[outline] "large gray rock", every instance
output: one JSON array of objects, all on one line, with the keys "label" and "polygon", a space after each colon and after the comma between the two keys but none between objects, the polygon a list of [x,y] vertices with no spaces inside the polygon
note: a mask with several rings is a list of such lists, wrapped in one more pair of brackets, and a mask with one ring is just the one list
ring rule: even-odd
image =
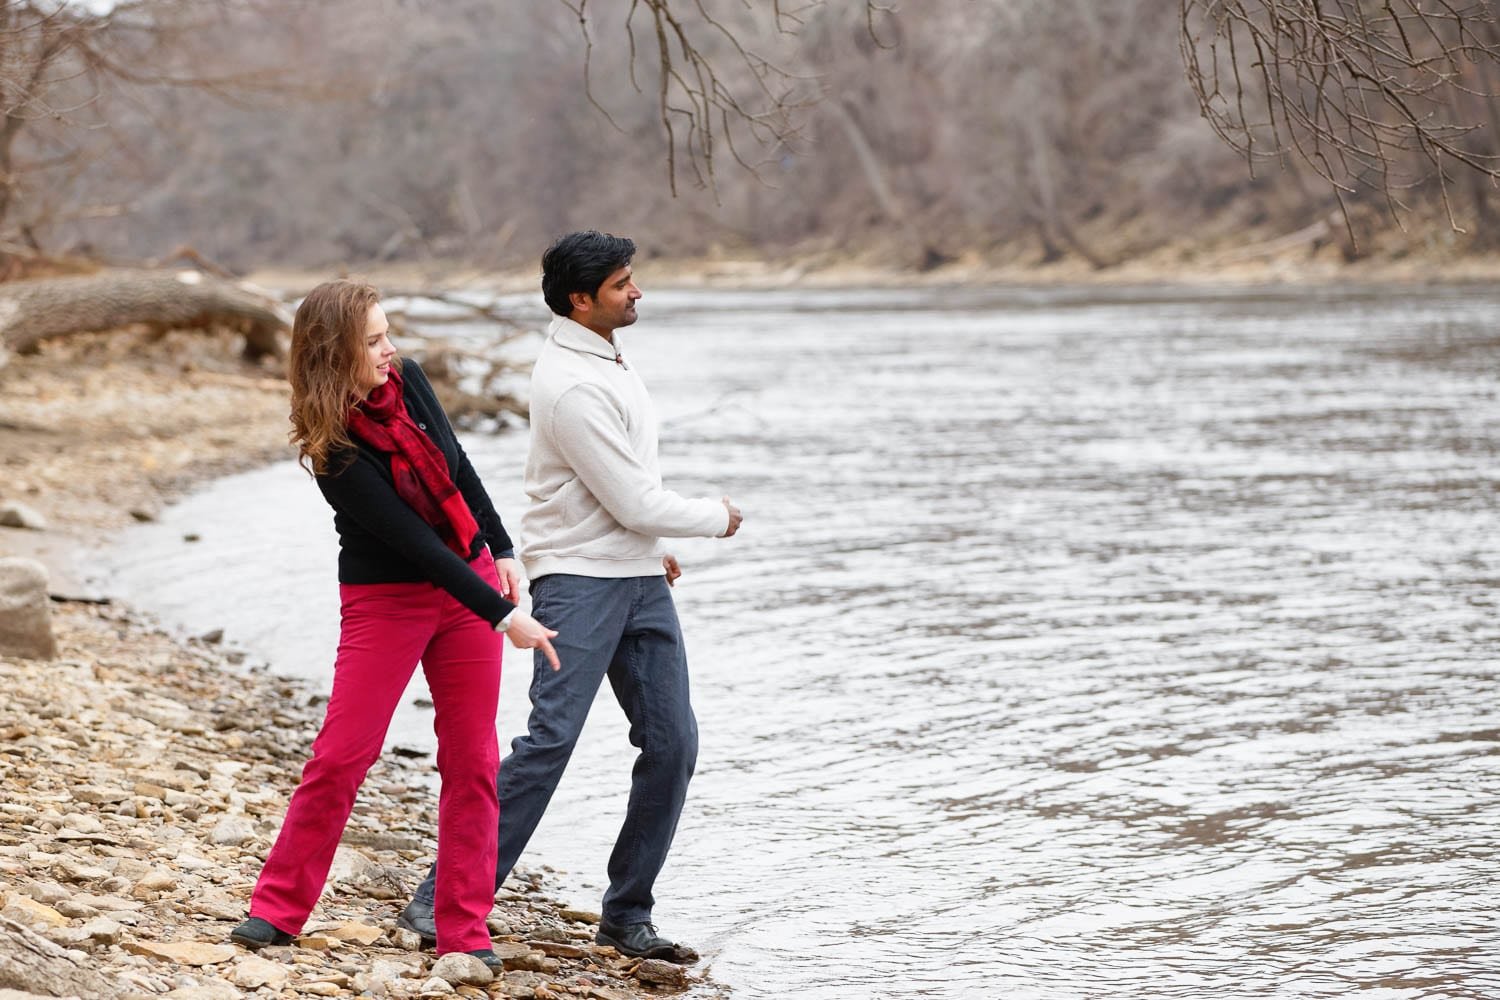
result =
[{"label": "large gray rock", "polygon": [[35,659],[54,659],[58,653],[51,626],[51,610],[48,592],[48,576],[45,567],[35,560],[18,557],[0,558],[0,654]]},{"label": "large gray rock", "polygon": [[119,995],[114,983],[94,969],[95,961],[80,952],[67,950],[9,919],[0,917],[0,990],[21,992],[44,991],[44,995],[59,996],[104,997]]}]

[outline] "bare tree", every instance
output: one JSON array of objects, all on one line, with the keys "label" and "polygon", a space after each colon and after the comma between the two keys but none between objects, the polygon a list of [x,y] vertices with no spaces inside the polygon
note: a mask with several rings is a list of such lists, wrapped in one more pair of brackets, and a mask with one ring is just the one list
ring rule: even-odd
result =
[{"label": "bare tree", "polygon": [[1461,232],[1451,196],[1456,178],[1466,173],[1500,180],[1500,152],[1493,130],[1494,71],[1500,63],[1500,39],[1493,0],[1180,0],[1181,46],[1188,77],[1204,116],[1219,135],[1245,156],[1252,169],[1263,158],[1299,157],[1334,188],[1349,225],[1350,197],[1365,189],[1379,192],[1398,221],[1404,208],[1403,191],[1435,181],[1451,227]]},{"label": "bare tree", "polygon": [[[653,73],[659,120],[665,134],[668,180],[674,195],[682,160],[698,187],[716,187],[716,164],[723,148],[736,163],[754,172],[757,164],[747,158],[750,147],[773,148],[798,140],[802,115],[818,98],[817,78],[791,68],[763,48],[796,35],[825,0],[778,0],[715,13],[704,0],[631,0],[622,25],[629,51],[628,76],[637,93],[645,91],[642,75]],[[559,0],[577,17],[584,44],[584,69],[589,100],[613,121],[612,114],[597,98],[591,77],[599,21],[586,0]],[[871,38],[880,39],[884,20],[894,16],[894,8],[873,0],[857,0]],[[641,46],[655,56],[638,68]]]},{"label": "bare tree", "polygon": [[[94,206],[71,187],[91,159],[116,138],[117,101],[153,88],[192,88],[238,102],[301,91],[284,69],[285,53],[297,36],[294,9],[277,0],[126,0],[104,7],[65,0],[5,0],[0,5],[0,239],[20,240],[39,251],[38,230],[60,218],[122,211],[120,206]],[[282,42],[275,60],[247,56],[244,49],[229,55],[204,43],[228,21],[256,25],[261,53]]]}]

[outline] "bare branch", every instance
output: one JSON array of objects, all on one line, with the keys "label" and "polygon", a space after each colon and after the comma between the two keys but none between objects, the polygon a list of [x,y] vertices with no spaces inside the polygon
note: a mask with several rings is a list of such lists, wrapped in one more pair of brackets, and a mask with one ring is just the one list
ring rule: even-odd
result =
[{"label": "bare branch", "polygon": [[[1454,229],[1459,229],[1448,194],[1454,166],[1500,180],[1500,137],[1481,133],[1479,123],[1464,120],[1460,112],[1463,94],[1493,100],[1497,95],[1486,85],[1488,70],[1500,63],[1494,0],[1180,0],[1181,51],[1201,112],[1219,136],[1254,164],[1259,159],[1295,154],[1333,187],[1347,211],[1346,197],[1362,189],[1382,192],[1393,215],[1400,216],[1396,191],[1433,181]],[[1222,85],[1225,71],[1232,75],[1231,94]]]},{"label": "bare branch", "polygon": [[[795,146],[801,136],[802,115],[822,97],[817,79],[775,60],[756,47],[755,40],[772,45],[797,33],[826,0],[778,1],[763,5],[743,0],[737,18],[701,0],[631,0],[623,24],[629,51],[628,73],[635,91],[642,92],[638,69],[655,72],[657,115],[665,138],[668,183],[675,196],[680,173],[689,172],[697,186],[715,191],[719,153],[724,149],[735,163],[754,174],[760,166],[743,155],[737,135],[764,149]],[[585,84],[590,102],[614,124],[614,117],[595,97],[592,70],[596,17],[586,0],[558,0],[578,19],[585,44]],[[876,0],[859,0],[868,33],[881,49],[895,45],[881,37],[880,26],[895,19],[895,9]],[[638,67],[637,58],[650,59],[651,45],[644,54],[638,47],[637,28],[654,46],[654,64]]]},{"label": "bare branch", "polygon": [[273,66],[214,44],[249,22],[282,33],[295,32],[296,16],[273,17],[272,13],[296,13],[284,0],[120,0],[107,8],[57,0],[5,0],[0,5],[0,234],[7,235],[22,227],[41,228],[63,217],[51,206],[73,181],[65,169],[84,159],[83,150],[98,153],[113,141],[122,101],[131,101],[150,89],[193,89],[240,106],[264,106],[266,97],[318,96],[282,63]]}]

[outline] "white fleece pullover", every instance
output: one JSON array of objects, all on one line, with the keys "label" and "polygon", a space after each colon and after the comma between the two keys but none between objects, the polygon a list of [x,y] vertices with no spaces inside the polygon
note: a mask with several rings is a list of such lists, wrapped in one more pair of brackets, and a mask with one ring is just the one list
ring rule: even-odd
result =
[{"label": "white fleece pullover", "polygon": [[663,488],[658,460],[657,418],[646,388],[633,367],[616,362],[617,352],[608,341],[570,319],[555,316],[532,373],[530,444],[524,484],[531,503],[522,518],[520,558],[531,580],[553,572],[609,578],[664,574],[662,537],[717,537],[729,528],[728,512],[721,501],[707,498],[688,499]]}]

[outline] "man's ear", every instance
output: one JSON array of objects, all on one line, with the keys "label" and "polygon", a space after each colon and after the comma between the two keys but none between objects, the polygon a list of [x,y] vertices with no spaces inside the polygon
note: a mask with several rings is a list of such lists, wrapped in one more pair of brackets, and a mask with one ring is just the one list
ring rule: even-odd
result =
[{"label": "man's ear", "polygon": [[593,301],[592,297],[585,292],[573,292],[569,294],[569,300],[575,312],[587,313],[591,308]]}]

